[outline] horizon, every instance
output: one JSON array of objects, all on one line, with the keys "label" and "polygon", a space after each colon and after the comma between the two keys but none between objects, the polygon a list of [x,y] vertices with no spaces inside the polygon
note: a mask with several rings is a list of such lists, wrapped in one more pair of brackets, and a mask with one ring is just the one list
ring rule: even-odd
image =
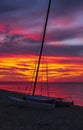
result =
[{"label": "horizon", "polygon": [[[34,80],[33,82],[31,81],[27,81],[29,82],[25,81],[3,81],[5,82],[1,81],[0,82],[1,83],[34,83]],[[83,82],[73,82],[69,81],[71,82],[47,82],[50,83],[83,83]],[[41,83],[48,83],[46,82],[37,82],[38,84]]]}]

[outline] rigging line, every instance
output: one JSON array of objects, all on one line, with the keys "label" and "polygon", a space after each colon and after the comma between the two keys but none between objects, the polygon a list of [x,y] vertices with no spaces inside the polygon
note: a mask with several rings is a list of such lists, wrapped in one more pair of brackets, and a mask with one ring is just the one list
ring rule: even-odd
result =
[{"label": "rigging line", "polygon": [[44,55],[42,55],[42,69],[41,67],[42,71],[42,80],[43,82],[41,82],[41,96],[43,92],[43,90],[42,92],[44,84],[44,80],[43,74],[44,74],[43,70],[44,60]]},{"label": "rigging line", "polygon": [[51,5],[51,0],[49,0],[48,6],[46,20],[45,21],[44,34],[43,32],[42,42],[40,50],[39,58],[38,63],[36,75],[34,85],[33,91],[32,95],[36,94],[35,93],[36,86],[38,75],[40,64],[42,53],[44,43],[45,39],[46,29],[48,21],[49,14]]},{"label": "rigging line", "polygon": [[47,82],[47,94],[49,98],[49,90],[48,79],[48,65],[46,60],[46,70]]},{"label": "rigging line", "polygon": [[[29,86],[27,85],[25,89],[25,95],[26,93],[28,88],[29,88],[28,92],[30,92],[32,85],[32,83],[34,79],[34,77],[36,70],[37,66],[36,65],[37,60],[33,65],[35,66],[33,68],[35,69],[31,71],[33,72],[31,72],[32,74],[31,78],[32,76],[32,80]],[[36,55],[35,58],[36,60]],[[30,82],[30,81],[29,80],[29,82]]]},{"label": "rigging line", "polygon": [[35,74],[37,66],[36,68],[36,61],[35,63],[34,67],[35,65],[32,77],[32,80],[29,88],[29,92],[30,92],[33,84]]}]

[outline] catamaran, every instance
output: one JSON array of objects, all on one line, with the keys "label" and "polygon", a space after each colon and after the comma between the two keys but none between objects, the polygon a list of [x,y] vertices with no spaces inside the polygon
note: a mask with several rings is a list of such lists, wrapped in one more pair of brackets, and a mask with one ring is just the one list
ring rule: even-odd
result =
[{"label": "catamaran", "polygon": [[33,89],[32,95],[30,94],[31,95],[27,94],[23,94],[25,95],[21,98],[17,98],[12,96],[9,96],[7,97],[16,103],[19,103],[23,105],[37,107],[44,108],[53,109],[58,106],[71,106],[73,105],[73,101],[66,101],[62,98],[56,98],[45,96],[35,95],[37,83],[38,76],[40,64],[41,62],[42,53],[45,39],[46,32],[48,20],[50,10],[51,4],[51,0],[49,0],[47,12],[45,23],[43,34],[41,46],[40,51],[38,62],[37,67],[35,79]]}]

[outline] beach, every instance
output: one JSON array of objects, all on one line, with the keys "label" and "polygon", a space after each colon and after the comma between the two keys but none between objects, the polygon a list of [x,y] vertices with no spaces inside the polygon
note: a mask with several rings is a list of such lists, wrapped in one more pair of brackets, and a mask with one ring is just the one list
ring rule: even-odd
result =
[{"label": "beach", "polygon": [[11,92],[3,90],[0,90],[0,130],[83,130],[83,107],[76,106],[70,107],[66,107],[56,108],[53,110],[49,110],[29,107],[21,106],[23,105],[13,104],[7,97],[8,95],[12,95],[18,97],[22,97],[22,94],[14,93],[16,92]]}]

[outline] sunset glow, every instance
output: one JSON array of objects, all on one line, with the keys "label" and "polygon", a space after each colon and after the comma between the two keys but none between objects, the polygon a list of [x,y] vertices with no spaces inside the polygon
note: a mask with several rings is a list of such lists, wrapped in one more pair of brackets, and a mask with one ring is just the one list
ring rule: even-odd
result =
[{"label": "sunset glow", "polygon": [[[7,0],[5,3],[5,0],[0,0],[0,82],[9,82],[14,81],[12,82],[21,81],[33,81],[35,80],[35,76],[37,65],[38,57],[40,50],[41,43],[43,31],[43,29],[45,22],[46,12],[48,4],[48,1],[42,0],[24,0],[26,1],[20,0],[14,0],[16,1]],[[83,80],[83,9],[82,4],[83,6],[83,1],[79,0],[80,1],[76,0],[76,3],[71,0],[68,3],[64,0],[53,0],[51,6],[47,29],[44,46],[43,50],[43,54],[42,58],[38,77],[38,81],[45,82],[47,79],[46,74],[47,72],[46,67],[46,63],[48,67],[48,81],[51,82],[82,82]]]},{"label": "sunset glow", "polygon": [[[46,61],[49,61],[47,62],[48,70],[48,76],[49,82],[54,82],[54,81],[58,82],[65,81],[67,82],[72,81],[82,81],[83,71],[83,64],[81,63],[82,59],[81,57],[77,57],[76,59],[78,59],[78,61],[76,64],[75,58],[76,57],[62,57],[44,56],[44,58],[42,58],[41,64],[40,68],[38,81],[45,81],[47,80],[46,71]],[[33,74],[35,78],[35,76],[34,72],[37,66],[37,62],[38,56],[34,55],[35,56],[29,55],[16,55],[9,57],[10,56],[0,58],[0,67],[1,65],[0,72],[0,81],[34,81]],[[63,62],[63,60],[67,60],[69,62],[67,63]]]}]

